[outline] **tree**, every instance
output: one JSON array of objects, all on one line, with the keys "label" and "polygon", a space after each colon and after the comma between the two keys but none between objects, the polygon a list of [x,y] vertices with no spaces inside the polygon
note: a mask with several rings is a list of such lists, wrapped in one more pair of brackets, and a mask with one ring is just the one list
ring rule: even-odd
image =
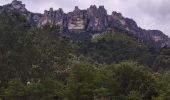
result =
[{"label": "tree", "polygon": [[113,76],[119,84],[120,86],[119,95],[123,95],[127,96],[131,91],[138,91],[141,95],[144,100],[151,100],[152,98],[152,96],[156,96],[158,94],[157,92],[156,81],[152,74],[143,67],[135,63],[131,62],[122,62],[122,63],[115,65],[113,65]]},{"label": "tree", "polygon": [[85,63],[82,64],[80,63],[75,64],[71,70],[70,74],[68,78],[67,86],[68,92],[68,98],[72,100],[84,100],[93,99],[94,97],[94,91],[93,91],[95,88],[94,81],[95,83],[96,72],[95,68],[90,64],[85,62]]},{"label": "tree", "polygon": [[[53,27],[47,26],[42,27],[44,28],[36,28],[31,30],[28,34],[31,34],[34,48],[36,49],[36,57],[35,62],[32,67],[32,72],[31,70],[32,78],[33,76],[36,80],[38,79],[42,79],[49,76],[52,77],[58,77],[58,73],[64,71],[68,66],[68,61],[69,55],[72,51],[70,39],[68,37],[60,35],[58,29],[58,28],[54,26]],[[62,75],[60,78],[62,79]]]},{"label": "tree", "polygon": [[13,79],[15,80],[11,80],[8,84],[8,87],[4,90],[4,94],[3,98],[10,100],[23,100],[24,99],[26,95],[25,94],[26,89],[24,84],[18,79]]},{"label": "tree", "polygon": [[164,72],[163,76],[162,74],[160,78],[157,79],[159,79],[158,82],[159,92],[159,96],[154,98],[154,100],[169,100],[170,98],[170,83],[169,85],[170,81],[170,72]]},{"label": "tree", "polygon": [[29,71],[33,62],[34,62],[34,49],[32,45],[31,39],[29,34],[26,34],[29,29],[30,29],[30,25],[27,22],[25,18],[16,12],[11,12],[10,14],[6,12],[4,12],[0,14],[0,49],[0,72],[1,70],[0,76],[4,76],[0,78],[1,81],[0,86],[3,86],[8,83],[8,81],[12,79],[19,78],[23,80],[27,80],[29,77]]},{"label": "tree", "polygon": [[64,90],[64,85],[61,83],[55,80],[49,79],[51,78],[46,78],[45,80],[40,83],[34,83],[26,84],[22,83],[19,79],[11,80],[8,85],[6,89],[5,89],[3,94],[5,94],[2,97],[8,100],[50,100],[54,99],[55,100],[59,100],[64,97],[64,93],[63,88]]},{"label": "tree", "polygon": [[168,48],[163,48],[160,52],[160,53],[156,58],[153,65],[153,69],[156,71],[157,71],[161,72],[165,70],[169,70],[170,69],[169,64],[170,66],[170,49]]}]

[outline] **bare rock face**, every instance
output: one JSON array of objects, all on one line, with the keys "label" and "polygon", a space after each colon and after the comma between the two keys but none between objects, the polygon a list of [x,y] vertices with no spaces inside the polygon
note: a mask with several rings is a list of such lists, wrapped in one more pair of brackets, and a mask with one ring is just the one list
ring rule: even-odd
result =
[{"label": "bare rock face", "polygon": [[22,12],[26,12],[27,11],[25,7],[25,4],[21,4],[23,3],[20,1],[14,0],[14,2],[13,0],[11,4],[14,9],[19,10]]},{"label": "bare rock face", "polygon": [[118,13],[114,11],[113,11],[111,15],[108,15],[108,16],[109,27],[113,27],[121,30],[131,31],[130,30],[125,19],[121,14],[122,13]]},{"label": "bare rock face", "polygon": [[87,31],[100,32],[105,31],[108,26],[107,12],[104,7],[105,6],[100,6],[98,9],[95,5],[93,6],[92,6],[86,10],[81,10],[76,6],[74,10],[73,11],[66,14],[60,9],[56,11],[54,11],[51,7],[49,11],[47,11],[45,10],[43,15],[42,16],[44,17],[40,17],[39,22],[37,24],[38,28],[39,27],[46,25],[46,24],[51,25],[55,25],[60,26],[62,31],[64,31],[66,30],[70,32],[83,32]]},{"label": "bare rock face", "polygon": [[13,11],[18,11],[23,13],[27,13],[27,9],[25,8],[25,4],[21,4],[23,3],[20,1],[14,0],[9,4],[5,5],[2,7],[0,7],[2,13],[2,11],[4,11],[8,12]]},{"label": "bare rock face", "polygon": [[98,9],[94,4],[93,6],[89,6],[91,7],[87,9],[87,13],[89,20],[89,22],[87,28],[88,31],[102,31],[106,29],[108,25],[107,12],[104,8],[104,6],[100,6]]},{"label": "bare rock face", "polygon": [[112,15],[112,18],[120,22],[120,24],[125,25],[126,25],[126,20],[125,22],[124,18],[121,13],[116,13],[118,12],[113,11],[111,17]]},{"label": "bare rock face", "polygon": [[23,15],[24,17],[25,15],[25,17],[28,21],[29,22],[30,22],[32,26],[37,26],[37,24],[38,24],[40,19],[42,16],[42,14],[34,13],[30,12],[25,8],[25,4],[21,4],[23,3],[20,1],[14,0],[9,4],[5,5],[1,7],[0,8],[0,13],[5,12],[11,13],[12,12],[17,12]]},{"label": "bare rock face", "polygon": [[71,31],[85,31],[86,30],[87,20],[87,12],[85,10],[81,10],[76,6],[73,12],[68,13],[67,17],[68,21],[68,30]]},{"label": "bare rock face", "polygon": [[15,0],[11,3],[3,6],[1,7],[0,5],[0,14],[4,11],[8,12],[15,11],[19,12],[24,16],[25,16],[28,21],[34,27],[41,27],[45,25],[55,25],[60,27],[60,30],[65,32],[72,33],[92,33],[90,32],[99,34],[105,31],[109,28],[111,28],[126,31],[128,35],[129,34],[138,39],[144,43],[148,45],[150,45],[154,47],[162,47],[166,46],[170,47],[170,38],[160,31],[158,30],[146,30],[139,27],[133,19],[126,18],[121,15],[121,13],[116,13],[118,12],[113,11],[111,15],[108,15],[106,10],[105,10],[104,6],[99,6],[98,9],[95,5],[89,6],[91,7],[86,10],[81,10],[76,6],[74,10],[73,11],[68,13],[64,13],[62,9],[54,10],[51,7],[48,12],[46,9],[43,14],[29,12],[25,7],[25,5],[20,1]]},{"label": "bare rock face", "polygon": [[61,8],[57,9],[59,10],[54,11],[53,8],[49,8],[51,9],[49,11],[45,10],[43,15],[40,19],[38,24],[36,25],[39,27],[43,26],[47,24],[49,25],[53,25],[60,26],[60,29],[62,29],[67,26],[65,26],[66,24],[64,22],[65,18],[65,14]]}]

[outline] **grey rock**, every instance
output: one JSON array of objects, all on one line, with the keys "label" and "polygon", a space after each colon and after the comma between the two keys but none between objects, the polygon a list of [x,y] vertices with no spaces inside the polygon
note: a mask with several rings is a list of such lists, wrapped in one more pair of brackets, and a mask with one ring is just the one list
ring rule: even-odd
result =
[{"label": "grey rock", "polygon": [[66,27],[66,23],[64,22],[66,14],[65,16],[65,14],[61,8],[57,9],[59,10],[54,11],[53,8],[50,8],[49,11],[45,10],[43,15],[42,16],[39,20],[39,23],[36,25],[39,27],[43,26],[47,24],[50,25],[54,25],[59,26],[61,30],[65,27]]},{"label": "grey rock", "polygon": [[88,24],[87,21],[88,20],[87,15],[87,11],[83,10],[81,10],[76,6],[73,12],[69,12],[67,15],[67,26],[69,31],[74,32],[82,32],[86,30],[86,25]]},{"label": "grey rock", "polygon": [[89,6],[91,7],[87,9],[87,13],[89,20],[89,22],[87,28],[88,31],[104,31],[107,27],[108,25],[107,12],[104,7],[105,6],[100,6],[98,9],[94,4],[93,6]]},{"label": "grey rock", "polygon": [[25,5],[20,1],[15,0],[11,3],[3,6],[1,7],[0,5],[0,12],[1,14],[4,10],[5,11],[10,13],[12,11],[16,11],[20,12],[23,16],[25,16],[28,21],[34,27],[43,27],[44,25],[48,25],[52,26],[54,25],[59,26],[61,31],[64,31],[70,33],[94,33],[98,34],[103,32],[107,30],[107,28],[120,29],[118,30],[126,31],[128,35],[129,34],[135,37],[139,40],[148,45],[158,48],[166,46],[170,47],[170,38],[162,32],[158,30],[146,30],[139,27],[133,19],[127,18],[126,18],[120,13],[113,11],[111,15],[108,15],[106,10],[105,10],[104,6],[99,6],[99,8],[98,9],[95,5],[89,6],[91,7],[86,10],[81,10],[76,6],[74,10],[73,11],[68,13],[64,13],[62,9],[60,8],[57,10],[53,10],[53,8],[50,8],[49,11],[45,10],[43,14],[29,12],[25,7]]},{"label": "grey rock", "polygon": [[25,4],[21,4],[23,3],[20,1],[14,0],[14,2],[13,0],[11,4],[14,9],[19,10],[22,12],[26,12],[27,11],[25,7]]}]

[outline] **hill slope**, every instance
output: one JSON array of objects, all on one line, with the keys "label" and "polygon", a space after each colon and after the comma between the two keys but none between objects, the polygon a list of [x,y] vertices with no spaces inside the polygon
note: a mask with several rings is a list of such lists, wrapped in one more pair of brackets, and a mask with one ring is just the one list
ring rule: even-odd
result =
[{"label": "hill slope", "polygon": [[166,47],[159,49],[151,48],[144,44],[137,38],[127,32],[117,28],[116,27],[108,29],[106,31],[97,33],[93,32],[70,32],[62,33],[59,27],[48,25],[42,26],[41,28],[33,27],[23,14],[19,12],[10,10],[6,10],[0,13],[0,77],[0,99],[5,100],[102,100],[100,99],[109,100],[169,100],[170,90],[170,76],[169,72],[163,73],[169,69],[170,59],[170,49]]}]

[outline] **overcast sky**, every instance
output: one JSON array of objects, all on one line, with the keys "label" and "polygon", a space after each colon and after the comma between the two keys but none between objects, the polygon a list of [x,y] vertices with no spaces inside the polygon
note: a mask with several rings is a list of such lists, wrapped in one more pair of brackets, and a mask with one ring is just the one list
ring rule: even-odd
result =
[{"label": "overcast sky", "polygon": [[[98,6],[100,5],[104,5],[108,12],[108,14],[111,14],[112,10],[113,11],[121,12],[124,17],[126,17],[133,18],[137,23],[140,27],[147,29],[158,29],[162,31],[166,34],[170,36],[170,0],[19,0],[21,1],[25,4],[27,9],[33,12],[38,12],[43,13],[45,9],[49,9],[51,7],[55,8],[53,9],[64,8],[62,9],[66,12],[71,11],[74,9],[74,6],[79,6],[80,9],[87,9],[90,5],[94,5],[94,4]],[[11,2],[13,0],[0,0],[0,5],[3,5]]]}]

